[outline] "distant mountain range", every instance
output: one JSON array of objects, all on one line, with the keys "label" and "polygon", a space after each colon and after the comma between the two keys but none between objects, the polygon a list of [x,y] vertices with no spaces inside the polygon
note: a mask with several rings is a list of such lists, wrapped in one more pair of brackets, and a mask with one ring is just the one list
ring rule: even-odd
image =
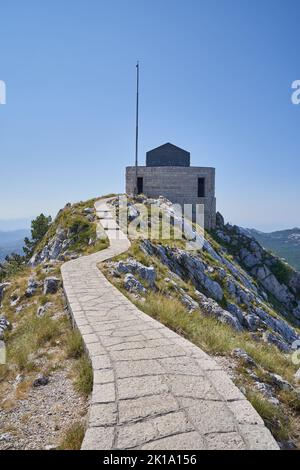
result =
[{"label": "distant mountain range", "polygon": [[253,229],[247,229],[250,234],[255,237],[260,244],[266,249],[283,258],[292,266],[300,272],[300,228],[294,228],[292,229],[284,230],[267,233],[263,232]]},{"label": "distant mountain range", "polygon": [[19,229],[21,230],[5,231],[0,231],[0,261],[4,260],[7,255],[14,252],[19,254],[23,254],[23,250],[24,240],[25,237],[30,236],[30,231],[25,229]]}]

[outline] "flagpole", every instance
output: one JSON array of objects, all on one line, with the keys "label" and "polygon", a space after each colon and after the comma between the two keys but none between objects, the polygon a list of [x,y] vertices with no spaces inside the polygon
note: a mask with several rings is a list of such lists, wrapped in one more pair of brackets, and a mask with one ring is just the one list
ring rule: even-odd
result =
[{"label": "flagpole", "polygon": [[137,84],[136,92],[136,129],[135,150],[135,194],[137,194],[138,190],[137,184],[138,172],[138,148],[139,128],[139,61],[137,61],[136,68],[136,86]]}]

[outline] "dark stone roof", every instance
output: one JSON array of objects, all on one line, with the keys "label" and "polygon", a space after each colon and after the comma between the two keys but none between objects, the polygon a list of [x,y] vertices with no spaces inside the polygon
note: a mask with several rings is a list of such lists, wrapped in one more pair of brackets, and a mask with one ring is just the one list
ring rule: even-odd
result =
[{"label": "dark stone roof", "polygon": [[146,166],[150,167],[165,166],[177,166],[190,167],[190,153],[170,143],[167,143],[145,153],[146,155]]}]

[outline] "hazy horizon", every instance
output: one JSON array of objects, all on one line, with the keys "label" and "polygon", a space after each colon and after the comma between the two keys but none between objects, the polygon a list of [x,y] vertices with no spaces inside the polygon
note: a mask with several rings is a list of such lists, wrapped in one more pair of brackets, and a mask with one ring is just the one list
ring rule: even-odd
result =
[{"label": "hazy horizon", "polygon": [[[0,219],[0,232],[7,232],[21,230],[29,230],[31,225],[31,221],[38,215],[27,218],[5,219]],[[229,222],[233,224],[239,225],[242,227],[249,229],[254,229],[260,231],[264,233],[269,233],[277,231],[285,230],[300,229],[300,225],[290,226],[283,226],[278,228],[277,226],[273,227],[268,230],[263,229],[258,226],[254,227],[247,225],[237,224],[232,220],[227,220],[225,216],[225,223]],[[53,219],[56,214],[50,214],[46,211],[42,212],[46,215],[51,215]]]}]

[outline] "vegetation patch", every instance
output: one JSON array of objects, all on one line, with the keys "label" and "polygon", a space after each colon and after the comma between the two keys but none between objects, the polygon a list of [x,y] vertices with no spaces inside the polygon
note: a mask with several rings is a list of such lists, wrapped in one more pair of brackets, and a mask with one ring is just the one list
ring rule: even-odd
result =
[{"label": "vegetation patch", "polygon": [[[148,256],[140,249],[140,241],[135,240],[128,251],[117,257],[114,261],[125,260],[129,258],[133,258],[146,266],[154,266],[156,273],[155,288],[150,290],[143,280],[136,276],[147,290],[140,295],[132,294],[125,289],[122,275],[116,277],[109,273],[109,263],[104,270],[112,283],[122,291],[139,309],[198,346],[212,356],[223,356],[235,365],[235,381],[243,388],[247,387],[247,396],[264,420],[276,439],[282,442],[290,440],[297,443],[297,429],[299,421],[299,394],[295,392],[284,392],[274,387],[273,391],[279,402],[278,406],[272,403],[255,388],[255,383],[249,368],[236,366],[239,361],[233,358],[232,353],[234,349],[242,349],[257,363],[253,371],[258,380],[268,383],[267,377],[269,373],[275,373],[280,375],[292,384],[297,367],[291,361],[289,356],[283,353],[276,347],[261,340],[259,336],[247,331],[238,332],[202,311],[200,306],[191,313],[182,302],[181,295],[172,282],[172,272],[155,256]],[[227,302],[233,302],[222,279],[218,278],[218,264],[210,254],[204,251],[199,255],[211,266],[210,277],[218,282],[222,286],[224,293],[223,304],[226,309]],[[190,280],[184,280],[174,276],[175,284],[196,301],[195,289]],[[265,309],[273,316],[277,316],[270,303],[266,302]],[[235,263],[234,258],[228,253],[227,258],[231,263]],[[213,247],[219,252],[220,248],[216,240]],[[178,247],[177,242],[173,241],[171,246]],[[223,269],[229,273],[228,268],[222,265]],[[223,250],[222,255],[226,256]]]},{"label": "vegetation patch", "polygon": [[66,353],[68,358],[72,358],[77,359],[81,357],[84,353],[84,347],[82,338],[80,333],[79,330],[75,329],[68,333],[67,337],[66,338]]},{"label": "vegetation patch", "polygon": [[277,260],[270,266],[271,273],[272,272],[281,284],[285,284],[288,285],[292,276],[294,271],[293,270],[288,264],[279,259],[275,259]]},{"label": "vegetation patch", "polygon": [[83,423],[79,422],[75,422],[67,429],[61,443],[58,448],[58,450],[80,450],[83,439],[84,438],[85,430]]},{"label": "vegetation patch", "polygon": [[93,372],[90,360],[85,353],[78,361],[74,367],[75,379],[75,386],[78,392],[87,397],[88,397],[92,390],[93,386]]},{"label": "vegetation patch", "polygon": [[[5,341],[7,352],[7,363],[0,366],[0,411],[6,413],[2,420],[7,429],[11,427],[9,423],[11,410],[22,407],[23,399],[27,402],[25,414],[19,413],[22,420],[22,430],[18,430],[18,439],[15,443],[16,448],[26,442],[30,438],[32,422],[27,412],[38,393],[56,386],[54,377],[58,377],[62,384],[72,390],[77,406],[75,413],[68,411],[72,425],[63,431],[64,438],[59,448],[66,449],[79,449],[84,435],[84,426],[81,419],[86,413],[85,402],[92,389],[93,377],[91,364],[85,352],[81,336],[78,330],[73,330],[66,309],[62,288],[54,294],[43,295],[43,287],[46,277],[52,276],[60,278],[61,261],[50,261],[32,268],[27,265],[27,259],[47,245],[59,229],[68,230],[71,238],[71,248],[74,252],[84,255],[98,251],[108,246],[108,239],[97,239],[97,226],[94,208],[95,199],[73,205],[67,205],[51,224],[50,218],[41,215],[32,223],[32,238],[26,243],[27,251],[26,258],[14,254],[0,266],[0,279],[9,282],[4,294],[1,312],[11,324],[11,329],[5,332]],[[38,376],[46,377],[50,380],[36,389],[33,384]],[[30,295],[26,295],[29,279],[36,280],[36,286]],[[41,448],[41,443],[37,442],[35,448]],[[0,443],[0,449],[5,448],[5,443]],[[57,405],[54,401],[51,405],[54,409]],[[19,444],[20,432],[23,443]],[[60,430],[61,422],[55,425]],[[76,414],[80,419],[74,420]],[[78,403],[83,407],[78,409]],[[66,413],[64,408],[61,413]]]},{"label": "vegetation patch", "polygon": [[251,390],[247,390],[246,394],[247,398],[258,413],[263,419],[265,424],[269,429],[272,433],[276,440],[281,441],[286,441],[290,439],[292,434],[291,423],[289,418],[282,410],[279,406],[275,406],[267,400],[260,394]]}]

